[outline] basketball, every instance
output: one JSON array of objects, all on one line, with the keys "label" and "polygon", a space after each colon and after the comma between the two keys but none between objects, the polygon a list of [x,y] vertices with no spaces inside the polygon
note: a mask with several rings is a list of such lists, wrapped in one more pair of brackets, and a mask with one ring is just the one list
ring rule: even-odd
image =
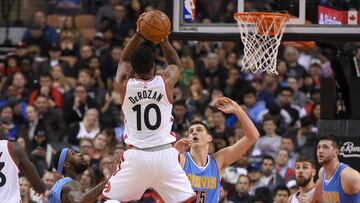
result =
[{"label": "basketball", "polygon": [[144,18],[140,18],[138,24],[140,33],[142,34],[144,38],[153,42],[158,42],[168,36],[170,32],[170,29],[171,25],[169,17],[164,13],[160,11],[156,10],[153,10],[148,12],[142,17]]}]

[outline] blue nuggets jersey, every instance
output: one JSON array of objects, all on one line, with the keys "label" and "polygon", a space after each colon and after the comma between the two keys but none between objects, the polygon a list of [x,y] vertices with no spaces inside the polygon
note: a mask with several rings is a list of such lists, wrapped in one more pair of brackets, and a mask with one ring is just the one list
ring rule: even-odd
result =
[{"label": "blue nuggets jersey", "polygon": [[220,188],[221,187],[219,173],[217,164],[214,158],[208,155],[208,160],[206,166],[202,168],[198,166],[192,158],[189,152],[185,153],[186,160],[184,169],[186,173],[193,188],[197,195],[197,203],[218,203],[219,200]]},{"label": "blue nuggets jersey", "polygon": [[332,177],[328,180],[325,179],[326,175],[325,171],[324,171],[322,179],[323,193],[323,202],[326,203],[360,203],[360,193],[350,196],[344,193],[344,192],[341,185],[341,178],[340,174],[342,170],[349,166],[341,162],[335,171]]},{"label": "blue nuggets jersey", "polygon": [[64,185],[68,183],[73,181],[74,180],[68,177],[66,177],[64,178],[59,180],[55,183],[50,192],[48,199],[48,203],[62,203],[61,198],[61,192]]}]

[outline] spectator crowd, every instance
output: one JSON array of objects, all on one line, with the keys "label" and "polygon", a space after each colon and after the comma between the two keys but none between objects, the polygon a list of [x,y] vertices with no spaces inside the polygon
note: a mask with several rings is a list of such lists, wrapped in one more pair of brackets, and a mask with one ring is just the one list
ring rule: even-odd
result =
[{"label": "spectator crowd", "polygon": [[[106,3],[100,3],[92,12],[96,14],[95,19],[96,32],[90,40],[77,26],[74,14],[83,7],[81,1],[73,1],[55,1],[53,11],[63,15],[61,28],[55,28],[47,24],[47,15],[42,11],[35,12],[32,22],[24,33],[21,41],[17,43],[15,52],[8,53],[4,63],[0,68],[1,78],[0,119],[9,129],[9,140],[15,141],[23,146],[46,185],[48,190],[45,197],[36,197],[31,190],[28,182],[25,177],[20,178],[22,203],[39,202],[47,202],[46,196],[54,183],[59,177],[52,168],[51,156],[64,145],[80,151],[90,163],[90,167],[84,172],[81,182],[84,191],[110,176],[112,168],[127,148],[122,139],[124,130],[124,116],[121,109],[119,95],[113,83],[122,49],[136,29],[136,19],[142,12],[163,7],[158,1],[142,0],[110,0]],[[181,75],[181,79],[174,89],[173,115],[174,119],[172,131],[177,138],[186,137],[190,121],[201,120],[209,126],[213,137],[210,154],[236,142],[243,136],[242,127],[234,115],[227,116],[215,108],[216,99],[226,96],[240,103],[260,132],[261,137],[252,149],[233,165],[225,170],[219,202],[274,202],[278,203],[286,202],[287,198],[297,190],[294,175],[295,160],[299,154],[314,157],[315,136],[320,115],[320,78],[332,76],[330,62],[317,47],[301,49],[289,46],[281,46],[277,65],[278,75],[241,71],[243,48],[240,42],[191,41],[171,40],[172,44],[180,56],[184,70]],[[160,71],[168,66],[159,47],[149,42],[145,42],[156,53],[156,67]],[[163,202],[154,191],[148,190],[139,202]],[[360,53],[357,58],[360,62]]]}]

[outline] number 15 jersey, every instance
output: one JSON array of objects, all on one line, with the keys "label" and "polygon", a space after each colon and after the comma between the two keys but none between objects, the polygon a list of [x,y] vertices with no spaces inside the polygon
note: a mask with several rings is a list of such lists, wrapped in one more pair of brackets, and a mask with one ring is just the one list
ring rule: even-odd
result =
[{"label": "number 15 jersey", "polygon": [[171,135],[171,130],[173,122],[172,111],[172,105],[169,100],[167,95],[165,81],[161,76],[157,75],[152,79],[147,81],[139,79],[131,78],[126,82],[125,91],[122,108],[125,118],[125,126],[124,139],[125,143],[140,148],[148,148],[171,143],[176,141],[175,137]]}]

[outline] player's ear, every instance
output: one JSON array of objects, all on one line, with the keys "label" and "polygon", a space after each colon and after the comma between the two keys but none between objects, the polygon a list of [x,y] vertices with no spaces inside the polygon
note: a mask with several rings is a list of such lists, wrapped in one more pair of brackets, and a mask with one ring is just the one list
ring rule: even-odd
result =
[{"label": "player's ear", "polygon": [[212,142],[213,139],[212,136],[208,135],[209,144],[211,142]]},{"label": "player's ear", "polygon": [[335,152],[336,156],[339,156],[339,149],[335,149]]},{"label": "player's ear", "polygon": [[70,163],[67,161],[66,160],[63,164],[63,168],[69,168],[70,167]]},{"label": "player's ear", "polygon": [[316,174],[316,169],[313,168],[312,171],[312,176],[313,178]]}]

